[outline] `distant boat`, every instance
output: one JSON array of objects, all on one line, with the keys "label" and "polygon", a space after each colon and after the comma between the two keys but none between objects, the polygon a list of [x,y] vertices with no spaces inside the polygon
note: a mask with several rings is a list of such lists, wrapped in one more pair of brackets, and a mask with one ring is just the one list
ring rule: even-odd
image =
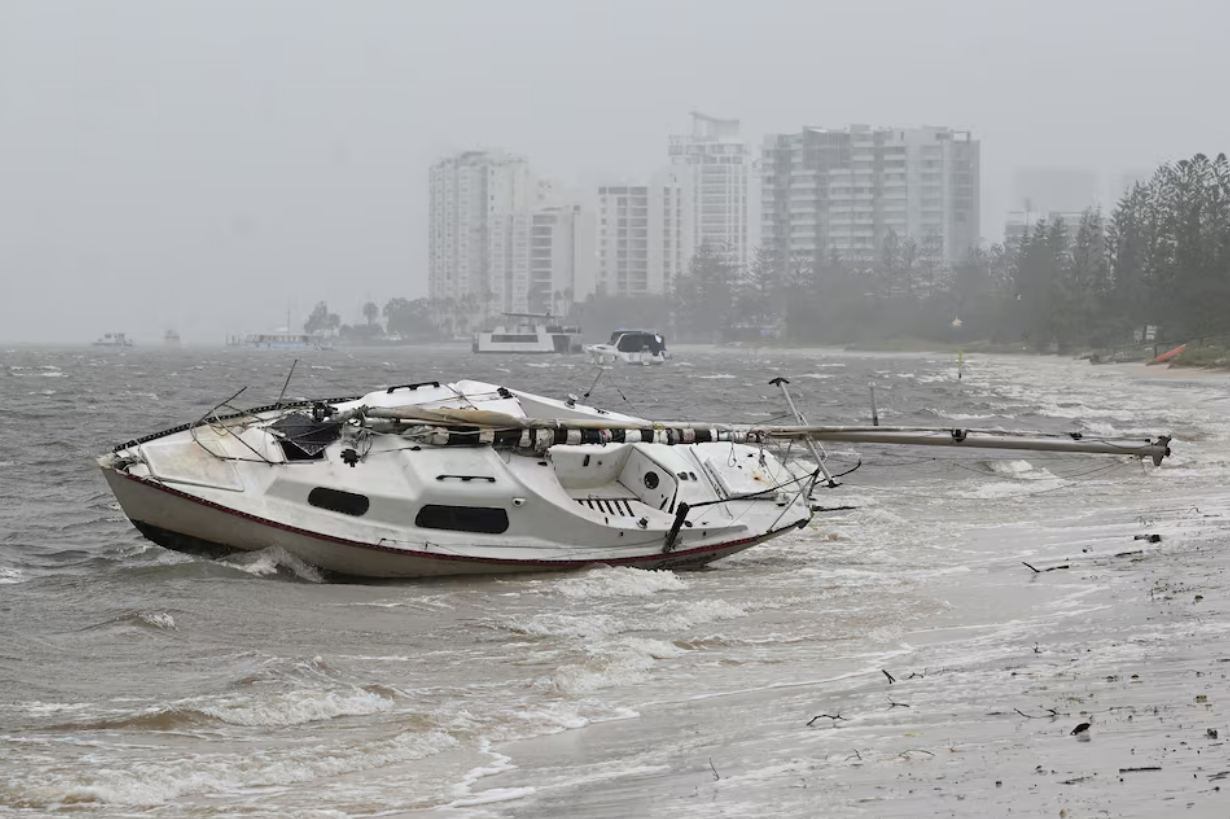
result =
[{"label": "distant boat", "polygon": [[179,346],[181,343],[181,339],[178,333],[175,330],[169,329],[164,333],[163,343],[167,346]]},{"label": "distant boat", "polygon": [[125,348],[134,346],[133,341],[127,338],[126,333],[107,333],[100,338],[93,342],[93,346],[104,347],[108,347]]},{"label": "distant boat", "polygon": [[559,318],[549,313],[504,313],[505,318],[512,320],[473,334],[472,347],[474,353],[503,353],[524,354],[571,353],[582,351],[578,340],[582,332],[576,326],[565,326],[559,323]]},{"label": "distant boat", "polygon": [[596,364],[610,364],[620,360],[625,363],[647,365],[664,363],[668,356],[664,336],[654,331],[622,328],[613,332],[609,342],[605,344],[588,345],[584,348]]},{"label": "distant boat", "polygon": [[296,333],[285,331],[251,334],[243,337],[235,336],[227,338],[227,346],[256,348],[261,349],[310,349],[323,350],[332,349],[332,342],[321,336],[305,333]]}]

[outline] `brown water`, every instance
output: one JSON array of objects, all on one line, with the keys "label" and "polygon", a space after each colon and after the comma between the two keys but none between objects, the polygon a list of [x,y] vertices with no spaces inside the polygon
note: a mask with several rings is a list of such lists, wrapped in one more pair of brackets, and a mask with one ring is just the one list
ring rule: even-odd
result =
[{"label": "brown water", "polygon": [[[936,735],[977,748],[983,770],[992,771],[1052,721],[986,718],[988,710],[1076,713],[1028,686],[1059,685],[1059,653],[1095,648],[1099,672],[1140,656],[1139,640],[1176,641],[1143,600],[1143,564],[1112,557],[1142,532],[1159,532],[1196,567],[1230,458],[1225,381],[1141,381],[1113,369],[1047,359],[970,357],[960,382],[950,357],[684,351],[665,367],[617,369],[593,391],[600,405],[651,417],[763,420],[784,411],[769,377],[787,375],[810,421],[865,421],[867,383],[875,381],[885,422],[1118,433],[1172,431],[1188,439],[1162,470],[1099,457],[872,448],[832,452],[838,470],[865,461],[824,503],[858,508],[818,516],[812,528],[690,574],[601,567],[574,574],[376,584],[329,584],[285,554],[258,553],[213,563],[167,552],[141,539],[120,514],[90,458],[116,442],[190,419],[246,383],[252,405],[274,398],[294,354],[202,350],[114,352],[14,349],[0,355],[0,394],[8,415],[0,430],[0,815],[49,812],[173,816],[335,816],[388,815],[631,816],[996,815],[1036,792],[984,778],[967,803],[936,791],[941,750],[968,780],[976,767]],[[579,357],[532,361],[478,357],[457,350],[304,353],[291,395],[352,395],[392,383],[471,377],[559,396],[589,390],[595,373]],[[1020,561],[1042,565],[1076,557],[1078,568],[1031,577]],[[1002,669],[1023,662],[1019,693]],[[916,678],[888,687],[880,668]],[[803,723],[821,712],[848,717],[838,722]],[[909,794],[909,775],[931,783]],[[1069,719],[1049,729],[1065,738]],[[987,697],[995,685],[1013,696]],[[1215,615],[1198,628],[1221,628]]]}]

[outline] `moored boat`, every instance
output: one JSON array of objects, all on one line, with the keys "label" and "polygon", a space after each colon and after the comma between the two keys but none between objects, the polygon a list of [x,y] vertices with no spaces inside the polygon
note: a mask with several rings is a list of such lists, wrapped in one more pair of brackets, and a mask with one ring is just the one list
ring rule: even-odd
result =
[{"label": "moored boat", "polygon": [[562,354],[580,352],[581,328],[563,325],[558,317],[548,313],[504,313],[505,320],[489,329],[476,332],[472,339],[472,348],[475,353],[543,354],[552,353]]},{"label": "moored boat", "polygon": [[610,340],[604,344],[589,345],[584,348],[596,364],[605,365],[617,362],[646,365],[665,363],[669,356],[664,337],[653,330],[621,329],[612,333]]},{"label": "moored boat", "polygon": [[93,342],[91,346],[101,347],[126,348],[134,346],[133,341],[127,337],[125,333],[107,333]]},{"label": "moored boat", "polygon": [[228,337],[227,346],[259,349],[316,350],[328,350],[333,348],[330,340],[322,336],[315,334],[291,332],[284,329],[272,332],[264,333],[254,333],[241,337]]}]

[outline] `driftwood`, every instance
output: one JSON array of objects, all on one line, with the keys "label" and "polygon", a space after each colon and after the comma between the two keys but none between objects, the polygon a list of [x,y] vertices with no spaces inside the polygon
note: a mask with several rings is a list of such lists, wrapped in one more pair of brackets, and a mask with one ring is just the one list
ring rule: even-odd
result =
[{"label": "driftwood", "polygon": [[845,721],[850,721],[839,714],[837,715],[821,714],[814,717],[805,724],[810,727],[813,723],[822,718],[827,718],[833,721],[834,725],[838,720]]},{"label": "driftwood", "polygon": [[882,673],[886,676],[888,680],[890,685],[896,682],[896,679],[886,670],[882,669]]},{"label": "driftwood", "polygon": [[1028,563],[1029,562],[1022,561],[1023,564],[1029,568],[1035,573],[1040,573],[1065,569],[1070,569],[1070,565],[1067,564],[1054,566],[1043,569],[1039,569]]},{"label": "driftwood", "polygon": [[1053,719],[1062,716],[1069,716],[1068,714],[1060,713],[1056,709],[1048,708],[1044,708],[1045,711],[1050,712],[1046,715],[1030,715],[1025,713],[1019,709],[1015,708],[1013,710],[1018,714],[1029,719]]}]

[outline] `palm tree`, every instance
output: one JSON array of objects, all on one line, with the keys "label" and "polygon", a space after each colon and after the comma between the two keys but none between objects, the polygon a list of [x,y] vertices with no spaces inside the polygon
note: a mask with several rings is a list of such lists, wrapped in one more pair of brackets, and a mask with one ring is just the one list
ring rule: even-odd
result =
[{"label": "palm tree", "polygon": [[374,323],[379,314],[379,309],[375,303],[371,301],[369,301],[363,305],[362,312],[366,320],[369,327]]}]

